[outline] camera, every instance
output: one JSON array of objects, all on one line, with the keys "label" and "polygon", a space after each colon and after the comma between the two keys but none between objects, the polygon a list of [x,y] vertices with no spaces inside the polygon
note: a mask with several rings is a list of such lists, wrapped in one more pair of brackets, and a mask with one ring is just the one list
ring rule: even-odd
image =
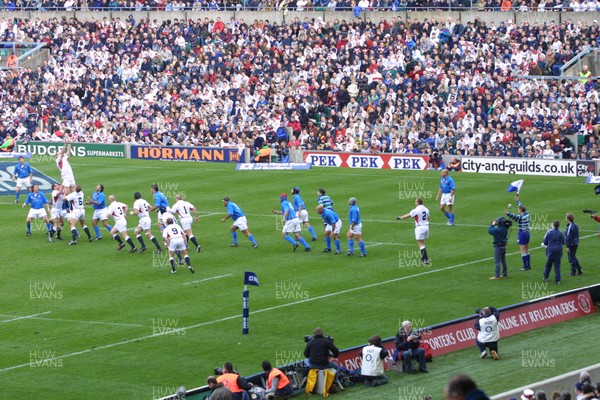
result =
[{"label": "camera", "polygon": [[[307,343],[313,339],[314,339],[314,336],[312,335],[305,335],[304,337],[304,341]],[[323,335],[323,338],[330,340],[332,342],[334,342],[334,338],[331,336],[327,335]]]},{"label": "camera", "polygon": [[512,220],[504,218],[505,217],[500,217],[495,220],[496,224],[496,225],[504,227],[507,229],[509,229],[511,228],[513,223]]},{"label": "camera", "polygon": [[585,209],[584,208],[583,213],[594,214],[596,214],[596,211],[594,210],[589,209]]}]

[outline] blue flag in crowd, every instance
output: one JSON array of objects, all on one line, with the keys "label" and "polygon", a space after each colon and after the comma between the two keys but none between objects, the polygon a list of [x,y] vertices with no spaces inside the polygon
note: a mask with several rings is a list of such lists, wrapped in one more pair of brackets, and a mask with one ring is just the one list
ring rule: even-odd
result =
[{"label": "blue flag in crowd", "polygon": [[257,276],[255,273],[246,271],[244,277],[244,285],[249,285],[260,286],[259,283]]},{"label": "blue flag in crowd", "polygon": [[586,184],[599,184],[600,182],[600,176],[592,176],[588,175],[586,179]]},{"label": "blue flag in crowd", "polygon": [[524,180],[519,180],[511,183],[508,188],[508,192],[520,192],[522,186],[524,182]]}]

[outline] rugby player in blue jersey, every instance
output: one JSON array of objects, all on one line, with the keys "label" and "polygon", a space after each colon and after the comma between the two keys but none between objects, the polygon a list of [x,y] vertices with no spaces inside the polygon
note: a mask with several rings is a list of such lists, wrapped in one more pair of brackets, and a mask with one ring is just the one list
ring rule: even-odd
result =
[{"label": "rugby player in blue jersey", "polygon": [[338,215],[334,211],[330,209],[326,209],[323,205],[319,204],[316,209],[317,213],[321,215],[321,217],[325,225],[325,239],[326,247],[322,252],[331,252],[331,236],[333,236],[334,242],[336,249],[335,254],[341,254],[341,245],[339,235],[342,226],[342,222]]},{"label": "rugby player in blue jersey", "polygon": [[366,257],[367,255],[364,242],[362,239],[362,225],[360,217],[360,210],[357,204],[356,198],[352,197],[348,200],[349,208],[349,213],[348,215],[350,226],[349,230],[347,234],[348,242],[348,250],[347,255],[350,256],[354,254],[354,242],[355,238],[358,242],[359,246],[361,252],[360,257]]},{"label": "rugby player in blue jersey", "polygon": [[[455,183],[452,177],[448,176],[448,171],[445,169],[441,171],[440,188],[436,196],[436,200],[440,200],[440,208],[442,212],[448,220],[447,225],[452,226],[454,225],[454,205]],[[448,207],[448,211],[446,211],[446,206]]]},{"label": "rugby player in blue jersey", "polygon": [[237,229],[241,230],[244,235],[249,239],[252,244],[252,248],[258,248],[258,245],[254,237],[250,232],[247,224],[247,220],[245,215],[241,208],[231,201],[229,197],[223,198],[223,203],[224,207],[226,207],[228,215],[220,220],[223,222],[230,218],[234,221],[231,227],[231,233],[233,241],[231,244],[231,247],[238,247],[237,233]]},{"label": "rugby player in blue jersey", "polygon": [[46,224],[48,239],[48,241],[52,242],[52,230],[53,226],[48,217],[48,213],[50,210],[50,206],[48,200],[43,193],[39,192],[39,185],[33,185],[32,190],[28,195],[22,206],[23,209],[28,205],[32,205],[26,219],[27,231],[26,236],[31,236],[31,220],[33,219],[42,218]]},{"label": "rugby player in blue jersey", "polygon": [[[288,199],[287,194],[283,193],[280,196],[281,211],[272,210],[272,213],[282,216],[283,229],[282,232],[282,238],[289,242],[293,247],[293,251],[295,251],[301,243],[302,244],[305,252],[310,252],[311,248],[300,233],[301,229],[301,225],[293,206]],[[294,234],[293,238],[289,235]]]},{"label": "rugby player in blue jersey", "polygon": [[16,183],[16,189],[15,204],[18,204],[20,195],[20,191],[22,187],[26,187],[29,193],[31,191],[32,185],[33,171],[30,165],[24,161],[24,157],[20,156],[18,159],[18,163],[15,165],[13,173],[12,178]]},{"label": "rugby player in blue jersey", "polygon": [[317,236],[312,226],[310,225],[309,220],[308,212],[304,202],[300,195],[300,191],[299,187],[295,187],[292,189],[293,199],[293,205],[301,224],[309,231],[312,237],[312,241],[317,241]]}]

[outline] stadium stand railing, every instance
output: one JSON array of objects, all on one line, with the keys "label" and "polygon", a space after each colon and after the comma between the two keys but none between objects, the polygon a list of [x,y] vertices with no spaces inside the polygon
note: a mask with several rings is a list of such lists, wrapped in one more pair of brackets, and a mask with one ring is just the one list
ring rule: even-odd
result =
[{"label": "stadium stand railing", "polygon": [[563,392],[564,391],[571,392],[575,383],[579,382],[580,372],[585,371],[589,373],[593,382],[600,382],[600,363],[598,363],[593,365],[560,375],[541,381],[529,384],[525,386],[495,395],[490,398],[493,400],[505,400],[513,397],[518,398],[523,391],[528,388],[534,390],[534,391],[541,390],[548,394],[549,394],[555,391]]}]

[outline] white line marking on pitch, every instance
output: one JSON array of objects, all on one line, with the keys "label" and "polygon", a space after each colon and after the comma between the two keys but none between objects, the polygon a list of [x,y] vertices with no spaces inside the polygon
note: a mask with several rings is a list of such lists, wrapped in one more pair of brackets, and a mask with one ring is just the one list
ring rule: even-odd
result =
[{"label": "white line marking on pitch", "polygon": [[233,274],[224,274],[226,275],[221,275],[213,277],[211,277],[199,280],[188,282],[183,283],[183,285],[187,285],[197,283],[218,279],[230,276]]},{"label": "white line marking on pitch", "polygon": [[67,319],[55,318],[39,317],[39,315],[45,315],[50,313],[50,311],[44,313],[36,314],[29,316],[18,317],[11,315],[0,315],[0,317],[17,317],[9,320],[1,321],[0,322],[8,322],[16,320],[26,319],[30,319],[50,321],[67,322],[78,323],[91,324],[104,325],[115,326],[136,327],[149,328],[149,326],[136,324],[132,324],[111,322],[92,321],[80,320]]},{"label": "white line marking on pitch", "polygon": [[46,312],[35,314],[24,316],[19,316],[19,317],[8,315],[1,315],[4,317],[13,317],[13,318],[6,320],[0,321],[0,322],[4,323],[18,320],[27,319],[33,318],[42,315],[46,315],[51,313],[51,311],[46,311]]},{"label": "white line marking on pitch", "polygon": [[[454,265],[439,269],[433,269],[416,274],[400,277],[385,281],[365,285],[336,292],[326,294],[312,298],[304,299],[284,304],[274,306],[253,311],[253,315],[305,303],[324,299],[342,294],[345,294],[365,289],[369,289],[387,284],[415,278],[434,273],[445,271],[492,260],[492,257],[482,259]],[[79,351],[66,354],[42,360],[38,360],[35,362],[48,362],[71,357],[96,351],[120,346],[152,338],[166,335],[171,333],[167,331],[126,340]],[[181,330],[193,329],[218,323],[223,322],[242,317],[241,313],[216,320],[204,322],[186,327],[181,328]],[[31,366],[29,362],[0,369],[0,373]],[[579,239],[594,237],[597,235],[587,235]],[[509,256],[519,254],[519,251],[507,254]],[[536,250],[543,247],[539,246],[530,250]]]}]

